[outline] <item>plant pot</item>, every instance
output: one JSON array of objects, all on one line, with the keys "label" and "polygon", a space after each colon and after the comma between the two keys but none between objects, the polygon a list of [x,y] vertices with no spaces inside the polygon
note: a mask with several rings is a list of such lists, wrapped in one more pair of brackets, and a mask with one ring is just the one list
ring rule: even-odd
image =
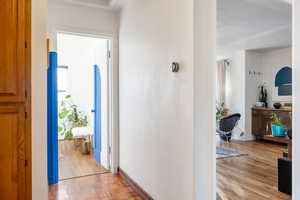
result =
[{"label": "plant pot", "polygon": [[280,126],[272,124],[272,135],[275,137],[284,137],[285,135],[285,126]]}]

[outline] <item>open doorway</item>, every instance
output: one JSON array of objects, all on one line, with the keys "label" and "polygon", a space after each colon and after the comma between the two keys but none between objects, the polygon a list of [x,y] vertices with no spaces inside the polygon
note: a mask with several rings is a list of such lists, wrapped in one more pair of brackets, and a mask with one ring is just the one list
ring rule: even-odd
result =
[{"label": "open doorway", "polygon": [[57,89],[58,111],[58,168],[59,180],[63,180],[72,178],[105,173],[110,170],[109,142],[108,119],[108,77],[109,55],[110,40],[104,38],[65,33],[57,33],[57,56],[58,60],[57,73]]},{"label": "open doorway", "polygon": [[217,130],[216,156],[217,160],[217,193],[219,199],[291,199],[291,155],[292,112],[292,5],[286,1],[229,0],[229,1],[217,0],[217,28],[217,88],[216,92],[217,100],[216,112]]}]

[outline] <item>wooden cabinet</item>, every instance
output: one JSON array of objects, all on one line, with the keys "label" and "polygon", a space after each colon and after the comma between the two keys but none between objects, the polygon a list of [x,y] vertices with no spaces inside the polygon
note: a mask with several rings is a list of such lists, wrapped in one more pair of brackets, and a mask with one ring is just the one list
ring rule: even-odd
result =
[{"label": "wooden cabinet", "polygon": [[291,110],[277,109],[279,110],[274,109],[262,108],[252,108],[252,134],[258,138],[264,138],[265,135],[270,135],[272,134],[271,125],[271,117],[273,113],[277,114],[281,119],[283,124],[288,128],[292,128],[292,112]]},{"label": "wooden cabinet", "polygon": [[[0,200],[20,200],[31,199],[31,151],[30,110],[30,60],[31,54],[30,50],[31,14],[31,0],[0,0]],[[25,111],[28,111],[28,117],[25,117]]]},{"label": "wooden cabinet", "polygon": [[0,200],[16,200],[25,199],[25,179],[26,181],[25,173],[26,168],[25,141],[25,114],[23,106],[14,104],[16,105],[0,105],[0,125],[1,129],[0,136],[0,161],[1,165],[0,170]]},{"label": "wooden cabinet", "polygon": [[2,0],[0,8],[0,74],[0,102],[20,102],[25,101],[25,71],[26,63],[25,58],[26,52],[26,34],[25,11],[26,7],[25,4],[25,0]]}]

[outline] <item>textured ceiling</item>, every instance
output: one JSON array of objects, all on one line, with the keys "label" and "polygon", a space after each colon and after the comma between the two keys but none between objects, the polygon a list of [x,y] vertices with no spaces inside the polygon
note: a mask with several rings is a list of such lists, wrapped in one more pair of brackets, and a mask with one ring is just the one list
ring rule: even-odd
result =
[{"label": "textured ceiling", "polygon": [[283,46],[289,46],[291,43],[292,34],[291,30],[292,18],[292,7],[288,0],[217,0],[217,47],[218,57],[226,57],[227,55],[239,50],[246,49],[252,49],[269,48]]}]

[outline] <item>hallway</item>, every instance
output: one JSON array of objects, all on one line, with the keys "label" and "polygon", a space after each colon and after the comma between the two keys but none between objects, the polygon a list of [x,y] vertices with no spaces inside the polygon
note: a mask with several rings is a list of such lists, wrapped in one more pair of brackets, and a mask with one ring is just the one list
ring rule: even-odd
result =
[{"label": "hallway", "polygon": [[110,173],[96,175],[77,178],[61,181],[58,184],[49,186],[49,200],[142,200],[130,187],[125,184],[119,175],[115,175]]}]

